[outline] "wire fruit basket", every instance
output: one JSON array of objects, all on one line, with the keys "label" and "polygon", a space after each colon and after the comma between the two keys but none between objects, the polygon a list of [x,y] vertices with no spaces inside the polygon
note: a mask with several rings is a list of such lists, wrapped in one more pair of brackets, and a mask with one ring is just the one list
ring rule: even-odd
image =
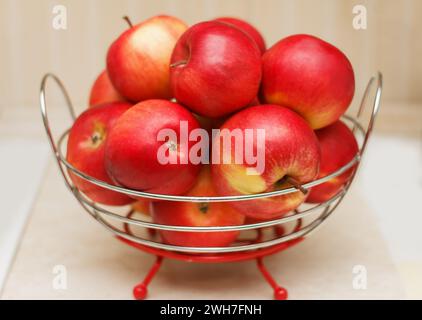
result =
[{"label": "wire fruit basket", "polygon": [[[379,111],[382,89],[382,76],[379,72],[368,81],[356,116],[345,115],[341,118],[352,130],[359,144],[359,150],[351,161],[336,171],[324,177],[299,186],[301,190],[307,190],[338,176],[351,169],[353,173],[340,192],[325,202],[311,205],[303,204],[290,214],[277,219],[235,226],[207,227],[164,225],[151,222],[147,217],[135,218],[135,211],[131,208],[124,211],[100,205],[92,201],[76,188],[69,177],[67,170],[71,171],[76,175],[98,186],[127,195],[157,200],[196,202],[220,202],[243,201],[273,197],[298,191],[298,186],[270,192],[237,196],[217,196],[213,197],[181,196],[148,193],[112,185],[85,174],[74,167],[65,159],[65,142],[70,130],[69,128],[56,139],[52,132],[47,114],[46,91],[49,80],[54,81],[61,91],[72,120],[77,118],[69,95],[62,82],[56,75],[49,73],[43,77],[40,90],[40,107],[45,130],[61,174],[67,187],[79,203],[92,217],[124,243],[155,256],[156,260],[143,280],[133,288],[133,294],[135,299],[144,299],[147,295],[147,287],[159,269],[164,258],[200,263],[217,263],[256,260],[258,269],[274,291],[274,298],[280,300],[287,299],[288,291],[276,282],[263,263],[264,257],[286,249],[302,241],[318,228],[334,211],[344,198],[355,176],[371,135],[376,117]],[[228,247],[192,247],[176,246],[160,242],[156,230],[184,232],[213,232],[240,231],[247,235]],[[370,115],[366,127],[361,123],[364,112],[369,109]]]}]

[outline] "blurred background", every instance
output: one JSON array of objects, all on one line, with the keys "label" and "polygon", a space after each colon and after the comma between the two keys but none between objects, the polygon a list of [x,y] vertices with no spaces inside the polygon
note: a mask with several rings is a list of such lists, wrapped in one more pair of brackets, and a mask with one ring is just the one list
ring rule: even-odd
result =
[{"label": "blurred background", "polygon": [[[82,105],[86,104],[89,87],[105,63],[105,56],[109,45],[128,25],[120,18],[127,14],[135,23],[157,14],[175,15],[190,24],[224,15],[241,17],[253,23],[263,34],[269,46],[285,36],[297,33],[310,33],[329,41],[343,50],[352,62],[357,75],[358,90],[362,90],[365,83],[376,70],[382,70],[386,79],[384,99],[391,101],[405,101],[415,103],[422,101],[422,65],[419,61],[422,54],[421,30],[422,26],[422,2],[418,0],[301,0],[297,1],[285,0],[156,0],[152,1],[140,0],[64,0],[60,1],[48,0],[0,0],[0,36],[2,43],[0,54],[0,91],[3,95],[0,104],[1,109],[26,105],[30,107],[36,103],[36,89],[43,73],[50,71],[61,76],[69,88],[75,103]],[[67,10],[67,30],[56,30],[52,27],[53,9],[57,5],[64,5]],[[355,30],[352,25],[354,5],[364,5],[367,10],[367,30]]]},{"label": "blurred background", "polygon": [[[52,165],[51,157],[44,134],[38,107],[38,95],[41,77],[47,72],[53,72],[63,80],[78,111],[86,108],[91,84],[104,67],[107,48],[128,26],[121,16],[128,15],[134,24],[157,14],[175,15],[190,24],[220,16],[232,16],[244,19],[255,25],[264,36],[269,47],[278,40],[291,34],[306,33],[316,35],[340,48],[350,59],[356,74],[356,92],[351,111],[357,106],[368,80],[378,69],[384,74],[384,87],[381,112],[377,121],[376,131],[364,160],[364,164],[353,190],[364,196],[365,201],[371,209],[409,297],[422,297],[422,237],[420,231],[422,224],[422,104],[422,0],[163,0],[0,0],[0,174],[4,182],[0,187],[3,204],[0,214],[0,285],[7,275],[17,244],[25,233],[26,217],[40,206],[45,211],[49,211],[51,198],[40,199],[40,194],[49,194],[46,173]],[[53,11],[56,6],[65,6],[67,17],[67,29],[56,30],[52,25],[55,15]],[[353,24],[355,6],[363,6],[366,10],[367,21],[366,29],[355,29]],[[69,123],[65,113],[52,114],[56,123]],[[35,241],[37,232],[33,226],[29,238]],[[54,167],[53,177],[59,176]],[[61,197],[66,193],[63,186]]]}]

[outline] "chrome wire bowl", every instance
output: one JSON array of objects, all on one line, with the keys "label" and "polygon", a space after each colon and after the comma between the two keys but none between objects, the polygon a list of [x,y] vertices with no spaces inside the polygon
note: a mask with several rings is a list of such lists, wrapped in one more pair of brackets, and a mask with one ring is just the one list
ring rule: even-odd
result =
[{"label": "chrome wire bowl", "polygon": [[[308,189],[328,181],[353,168],[353,173],[340,192],[327,201],[317,204],[303,204],[291,213],[280,218],[267,221],[234,226],[194,227],[157,224],[150,221],[146,216],[141,219],[133,217],[135,213],[131,207],[123,211],[119,208],[104,206],[92,201],[76,188],[69,177],[67,170],[72,171],[76,175],[98,186],[127,195],[156,200],[195,202],[220,202],[243,201],[273,197],[299,191],[295,187],[264,193],[233,196],[202,197],[196,196],[179,196],[149,193],[112,185],[85,174],[74,167],[66,161],[65,150],[66,142],[70,129],[67,130],[56,139],[52,133],[47,113],[46,93],[48,80],[53,80],[60,89],[73,122],[77,118],[68,93],[60,79],[53,74],[47,74],[42,78],[40,93],[40,107],[45,130],[61,174],[67,187],[85,210],[104,227],[124,242],[132,246],[157,256],[157,261],[144,281],[136,287],[134,293],[135,297],[141,299],[146,296],[146,287],[153,276],[158,269],[163,257],[195,262],[216,262],[239,261],[257,258],[258,266],[266,279],[274,289],[276,298],[287,298],[287,293],[279,293],[285,289],[278,286],[265,269],[260,258],[287,248],[299,242],[316,230],[334,211],[344,198],[353,181],[373,130],[375,120],[379,111],[382,89],[382,76],[379,72],[370,79],[365,90],[356,115],[345,115],[341,118],[352,130],[359,144],[359,150],[351,161],[336,171],[324,177],[302,185],[303,189]],[[156,235],[156,230],[162,230],[182,232],[211,232],[240,231],[248,234],[255,233],[252,238],[242,239],[227,247],[189,247],[172,245],[161,242]],[[366,125],[361,124],[365,114],[370,114]]]}]

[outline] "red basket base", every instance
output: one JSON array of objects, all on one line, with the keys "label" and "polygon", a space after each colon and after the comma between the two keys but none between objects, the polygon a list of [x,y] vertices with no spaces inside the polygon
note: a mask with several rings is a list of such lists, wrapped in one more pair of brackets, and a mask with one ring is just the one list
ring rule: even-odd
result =
[{"label": "red basket base", "polygon": [[148,286],[155,275],[159,270],[162,264],[164,258],[180,260],[188,262],[203,263],[213,263],[236,262],[256,259],[258,269],[268,284],[273,288],[274,294],[274,299],[279,300],[285,300],[288,296],[287,290],[279,285],[278,284],[271,275],[263,263],[263,257],[273,254],[286,249],[298,243],[304,239],[300,238],[269,247],[251,251],[210,254],[193,254],[170,251],[154,248],[136,243],[121,237],[117,236],[118,239],[127,244],[135,248],[156,256],[156,260],[142,282],[135,286],[133,290],[133,295],[135,299],[140,300],[145,299],[148,294]]}]

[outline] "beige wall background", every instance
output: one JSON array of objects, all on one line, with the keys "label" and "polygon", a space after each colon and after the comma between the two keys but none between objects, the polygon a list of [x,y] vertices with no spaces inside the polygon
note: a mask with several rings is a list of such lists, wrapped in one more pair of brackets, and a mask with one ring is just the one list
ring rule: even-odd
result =
[{"label": "beige wall background", "polygon": [[[422,1],[418,0],[303,0],[299,1],[285,0],[130,0],[123,1],[111,0],[19,0],[0,0],[0,109],[24,106],[30,108],[37,107],[39,82],[44,72],[54,72],[64,80],[74,102],[82,108],[86,103],[90,86],[98,73],[104,68],[107,49],[110,44],[128,25],[120,18],[127,13],[135,23],[157,14],[176,15],[190,24],[224,15],[236,16],[252,22],[264,35],[269,46],[287,35],[298,33],[309,33],[320,37],[339,47],[347,54],[356,70],[358,98],[371,74],[380,69],[385,75],[385,100],[415,103],[422,102]],[[367,9],[367,30],[355,30],[352,25],[354,5],[363,4]],[[55,30],[52,26],[54,5],[64,5],[67,9],[67,30]]]}]

